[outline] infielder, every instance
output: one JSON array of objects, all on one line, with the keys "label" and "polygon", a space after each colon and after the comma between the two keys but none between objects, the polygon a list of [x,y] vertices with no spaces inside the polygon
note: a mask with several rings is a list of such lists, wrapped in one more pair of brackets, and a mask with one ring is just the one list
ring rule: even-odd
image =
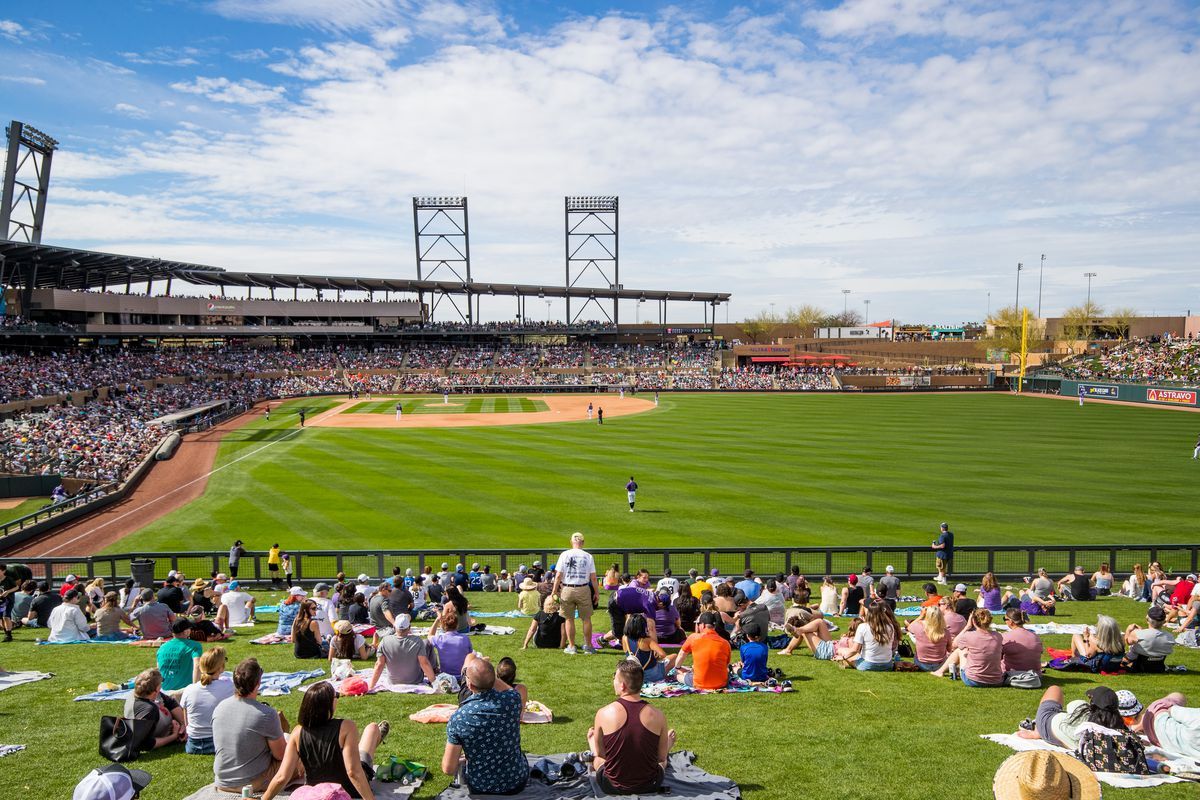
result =
[{"label": "infielder", "polygon": [[396,413],[395,417],[396,421],[401,421],[403,412],[402,403],[398,402],[396,406]]},{"label": "infielder", "polygon": [[1085,390],[1083,385],[1078,385],[1078,393],[1079,405],[1082,407],[1084,403]]},{"label": "infielder", "polygon": [[627,496],[629,508],[631,514],[635,509],[636,496],[638,485],[631,475],[629,481],[626,486]]},{"label": "infielder", "polygon": [[443,394],[443,403],[444,405],[448,405],[448,392],[444,391]]},{"label": "infielder", "polygon": [[654,397],[654,404],[656,408],[659,404],[659,393],[656,389]]},{"label": "infielder", "polygon": [[598,407],[597,412],[598,424],[601,425],[603,424],[604,416],[603,407]]},{"label": "infielder", "polygon": [[625,388],[621,386],[620,391],[620,398],[624,400],[625,394]]},{"label": "infielder", "polygon": [[590,422],[591,418],[592,420],[594,408],[592,402],[589,402],[587,409],[587,418]]}]

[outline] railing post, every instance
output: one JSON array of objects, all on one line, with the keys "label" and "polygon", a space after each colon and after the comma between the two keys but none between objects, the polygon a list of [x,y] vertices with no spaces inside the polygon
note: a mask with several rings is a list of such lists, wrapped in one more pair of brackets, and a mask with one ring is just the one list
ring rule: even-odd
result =
[{"label": "railing post", "polygon": [[383,553],[377,553],[377,573],[381,581],[385,573],[385,558]]},{"label": "railing post", "polygon": [[824,573],[826,575],[832,575],[832,551],[828,549],[825,550],[826,561]]},{"label": "railing post", "polygon": [[784,564],[785,568],[784,571],[785,576],[790,575],[792,563],[792,552],[789,548],[784,551]]}]

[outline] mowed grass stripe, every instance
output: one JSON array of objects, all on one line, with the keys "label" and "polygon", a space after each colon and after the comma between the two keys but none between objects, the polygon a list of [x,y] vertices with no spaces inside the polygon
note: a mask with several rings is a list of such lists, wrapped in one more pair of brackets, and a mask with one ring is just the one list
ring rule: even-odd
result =
[{"label": "mowed grass stripe", "polygon": [[[114,546],[113,551],[178,542],[189,549],[228,547],[228,535],[214,536],[210,520],[232,497],[255,495],[239,508],[270,507],[270,515],[249,511],[225,518],[241,535],[285,539],[290,547],[348,548],[448,546],[477,547],[558,546],[565,531],[585,530],[597,546],[687,546],[809,544],[927,544],[942,519],[953,523],[963,544],[1044,543],[1166,543],[1189,540],[1197,465],[1189,458],[1196,422],[1187,414],[1006,396],[754,396],[694,395],[673,397],[658,412],[589,423],[455,429],[311,429],[215,476],[205,497]],[[629,515],[621,487],[632,473],[642,486],[638,507],[661,513]],[[287,435],[275,420],[254,422],[239,436]],[[464,405],[480,407],[485,399],[477,396]]]}]

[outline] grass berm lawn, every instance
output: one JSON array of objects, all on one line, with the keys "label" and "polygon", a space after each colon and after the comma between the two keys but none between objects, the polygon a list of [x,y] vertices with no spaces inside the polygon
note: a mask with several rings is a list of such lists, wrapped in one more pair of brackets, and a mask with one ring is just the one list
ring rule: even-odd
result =
[{"label": "grass berm lawn", "polygon": [[[290,401],[224,439],[213,476],[203,497],[110,547],[109,552],[226,550],[235,537],[262,551],[276,541],[291,550],[333,550],[560,547],[571,530],[584,531],[591,547],[672,547],[856,545],[929,545],[940,521],[950,521],[960,544],[1184,544],[1195,539],[1194,500],[1200,464],[1190,458],[1199,416],[1163,410],[1001,395],[663,395],[659,409],[605,421],[491,427],[366,429],[296,427],[295,410],[304,406],[312,417],[339,401],[315,398]],[[639,486],[638,513],[629,514],[623,488],[632,474]]]},{"label": "grass berm lawn", "polygon": [[27,515],[34,513],[50,503],[50,497],[32,497],[24,500],[19,504],[13,507],[0,509],[0,524],[15,520]]},{"label": "grass berm lawn", "polygon": [[[793,693],[694,696],[654,701],[679,733],[678,748],[697,752],[702,768],[737,780],[748,800],[814,796],[864,800],[990,799],[993,772],[1012,751],[978,738],[980,734],[1014,731],[1019,721],[1033,714],[1042,691],[1011,689],[970,689],[957,682],[918,673],[858,673],[816,661],[803,649],[791,657],[770,656],[770,666],[782,668],[794,683]],[[94,690],[100,681],[121,681],[154,664],[154,650],[118,645],[34,646],[32,630],[18,630],[15,643],[0,645],[0,665],[9,670],[36,669],[53,672],[54,678],[0,692],[0,744],[26,744],[29,749],[0,760],[0,783],[5,795],[42,799],[70,797],[73,785],[89,770],[106,762],[96,753],[100,716],[121,714],[120,702],[71,702],[74,696]],[[567,656],[558,651],[518,650],[527,624],[519,619],[493,619],[519,629],[513,636],[473,637],[473,646],[494,659],[512,655],[531,696],[554,710],[554,724],[521,727],[525,752],[545,753],[586,750],[585,735],[597,708],[611,700],[611,676],[619,655],[614,651],[593,656]],[[379,752],[418,760],[436,770],[444,746],[445,726],[414,724],[406,716],[442,697],[386,694],[339,700],[337,713],[360,724],[387,718],[394,728]],[[1169,663],[1187,665],[1188,674],[1104,677],[1077,673],[1049,673],[1047,682],[1061,684],[1069,700],[1098,683],[1133,690],[1145,704],[1173,690],[1185,691],[1195,704],[1199,690],[1200,651],[1178,648]],[[134,764],[155,776],[143,800],[178,800],[210,781],[212,757],[186,755],[178,748],[147,754]],[[256,629],[241,629],[227,647],[232,663],[253,655],[268,670],[292,671],[320,663],[294,660],[290,646],[255,646],[248,640],[274,630],[274,616],[263,615]],[[1090,603],[1062,604],[1059,622],[1093,622],[1098,611],[1114,615],[1123,624],[1144,619],[1145,605],[1118,597]],[[1105,799],[1178,800],[1197,797],[1196,783],[1137,790],[1104,789]],[[469,599],[481,610],[506,610],[515,606],[515,595],[473,595]],[[295,721],[301,694],[266,700]],[[438,773],[417,796],[431,798],[449,782]],[[1068,648],[1068,636],[1044,637],[1049,646]],[[272,602],[276,596],[263,593],[259,602]]]}]

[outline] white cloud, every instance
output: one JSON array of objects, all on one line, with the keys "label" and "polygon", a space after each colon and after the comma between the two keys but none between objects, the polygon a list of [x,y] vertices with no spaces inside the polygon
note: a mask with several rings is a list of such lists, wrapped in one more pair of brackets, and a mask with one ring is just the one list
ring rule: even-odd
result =
[{"label": "white cloud", "polygon": [[990,40],[1008,39],[1021,34],[1021,24],[1010,10],[992,8],[997,4],[981,0],[847,0],[841,4],[829,9],[809,12],[804,16],[805,22],[827,37],[858,36],[876,34],[899,36],[943,36]]},{"label": "white cloud", "polygon": [[45,79],[29,76],[0,76],[0,80],[8,82],[34,86],[42,86],[46,84]]},{"label": "white cloud", "polygon": [[117,104],[112,108],[116,112],[134,118],[143,118],[147,116],[147,112],[142,108],[132,104],[122,102]]},{"label": "white cloud", "polygon": [[11,20],[0,20],[0,36],[14,41],[18,41],[31,35],[29,31],[18,22]]},{"label": "white cloud", "polygon": [[235,82],[223,77],[212,78],[206,77],[197,77],[192,81],[171,83],[170,88],[182,92],[204,96],[213,102],[242,105],[260,105],[270,103],[281,99],[285,92],[284,87],[270,86],[252,80],[246,79]]},{"label": "white cloud", "polygon": [[205,51],[192,47],[172,47],[162,46],[143,52],[125,52],[119,53],[126,61],[137,64],[180,67],[198,65],[198,57],[204,55]]},{"label": "white cloud", "polygon": [[383,73],[387,69],[389,52],[353,42],[336,42],[322,47],[313,46],[302,48],[299,55],[278,63],[271,64],[268,68],[280,74],[311,81],[320,80],[365,78]]}]

